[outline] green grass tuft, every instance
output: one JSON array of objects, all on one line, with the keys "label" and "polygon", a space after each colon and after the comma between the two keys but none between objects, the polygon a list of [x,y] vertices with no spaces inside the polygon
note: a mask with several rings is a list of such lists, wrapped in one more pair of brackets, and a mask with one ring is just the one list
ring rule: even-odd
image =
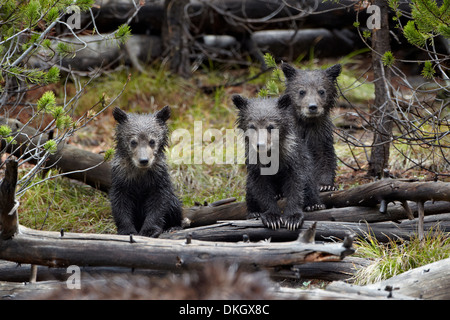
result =
[{"label": "green grass tuft", "polygon": [[[41,182],[30,189],[20,198],[19,220],[22,225],[35,229],[53,231],[58,231],[63,228],[67,232],[108,233],[115,233],[116,229],[111,214],[110,204],[106,194],[91,187],[63,177],[59,177],[46,180],[40,177],[33,180],[33,183]],[[56,171],[49,171],[46,176],[58,174]]]},{"label": "green grass tuft", "polygon": [[410,240],[392,239],[387,243],[380,243],[370,234],[364,239],[356,241],[355,246],[359,256],[373,260],[370,265],[357,271],[354,277],[355,284],[364,285],[374,283],[385,280],[409,270],[415,268],[450,257],[450,235],[437,229],[429,231],[421,242],[417,236],[413,236]]}]

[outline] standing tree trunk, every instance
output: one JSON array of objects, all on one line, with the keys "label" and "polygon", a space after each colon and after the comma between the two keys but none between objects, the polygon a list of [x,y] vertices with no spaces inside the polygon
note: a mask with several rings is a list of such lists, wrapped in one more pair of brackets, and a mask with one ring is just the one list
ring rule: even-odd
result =
[{"label": "standing tree trunk", "polygon": [[188,23],[186,20],[186,10],[189,0],[165,0],[164,5],[164,21],[162,31],[162,39],[165,56],[169,58],[170,68],[171,72],[175,73],[183,77],[188,78],[190,75],[189,46],[187,34]]},{"label": "standing tree trunk", "polygon": [[387,1],[383,0],[373,0],[372,3],[380,8],[380,13],[381,25],[380,29],[372,29],[372,60],[374,76],[375,94],[375,105],[372,114],[372,121],[374,132],[373,144],[369,164],[369,175],[374,176],[383,177],[384,169],[388,167],[390,143],[392,135],[392,119],[393,105],[390,99],[389,86],[391,78],[390,68],[383,66],[382,57],[385,52],[390,51],[389,24],[389,9]]},{"label": "standing tree trunk", "polygon": [[17,213],[18,203],[15,199],[15,192],[17,183],[18,167],[18,162],[15,160],[7,160],[5,174],[4,178],[0,182],[0,241],[9,239],[15,235],[18,231],[18,215]]}]

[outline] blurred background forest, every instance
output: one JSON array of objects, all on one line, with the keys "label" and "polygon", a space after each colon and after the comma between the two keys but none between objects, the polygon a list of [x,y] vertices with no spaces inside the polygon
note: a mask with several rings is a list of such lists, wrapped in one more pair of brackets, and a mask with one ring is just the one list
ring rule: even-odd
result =
[{"label": "blurred background forest", "polygon": [[[336,63],[342,63],[343,71],[338,80],[340,95],[333,117],[338,165],[337,186],[344,189],[385,177],[426,180],[450,181],[449,93],[450,1],[412,0],[367,1],[345,0],[336,1],[202,0],[87,0],[65,1],[41,0],[15,1],[1,0],[0,15],[1,86],[0,97],[1,173],[12,154],[19,159],[19,178],[17,197],[20,202],[20,223],[36,229],[107,233],[115,232],[106,191],[108,182],[93,179],[89,184],[99,189],[83,184],[94,171],[105,167],[113,146],[114,121],[111,115],[112,106],[119,106],[129,112],[153,112],[169,104],[172,109],[170,130],[181,128],[193,133],[193,121],[202,121],[202,130],[234,128],[236,113],[230,99],[232,94],[238,93],[248,97],[277,94],[283,91],[284,79],[274,76],[273,70],[284,60],[304,69],[325,68]],[[245,196],[245,166],[237,164],[175,164],[170,161],[170,153],[176,143],[168,148],[169,163],[178,194],[186,207],[231,197],[243,202]],[[79,166],[78,150],[85,150],[81,155],[87,166]]]}]

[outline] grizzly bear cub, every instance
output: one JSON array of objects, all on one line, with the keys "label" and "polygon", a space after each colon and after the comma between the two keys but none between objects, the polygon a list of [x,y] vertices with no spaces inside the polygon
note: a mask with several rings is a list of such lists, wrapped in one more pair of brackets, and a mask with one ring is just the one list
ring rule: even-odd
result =
[{"label": "grizzly bear cub", "polygon": [[[276,230],[282,225],[289,229],[294,230],[300,228],[303,222],[303,209],[308,211],[324,208],[321,204],[318,192],[318,188],[310,173],[312,164],[307,149],[298,138],[290,99],[287,95],[279,99],[267,98],[248,99],[235,94],[232,99],[238,110],[237,127],[242,130],[246,139],[245,144],[246,163],[247,171],[246,196],[247,211],[249,217],[260,217],[265,226]],[[280,195],[286,198],[286,204],[283,215],[277,203]]]},{"label": "grizzly bear cub", "polygon": [[115,155],[111,165],[112,183],[109,193],[113,215],[119,234],[137,234],[150,237],[158,237],[162,232],[171,228],[181,226],[181,202],[175,194],[168,171],[164,151],[168,144],[168,128],[166,122],[170,116],[170,108],[167,106],[153,114],[140,114],[126,113],[116,106],[113,111],[114,118],[117,122],[115,139],[116,143]]},{"label": "grizzly bear cub", "polygon": [[337,64],[325,70],[299,70],[283,62],[282,69],[286,78],[286,89],[285,94],[289,96],[295,110],[298,128],[298,134],[306,143],[313,160],[314,166],[313,170],[321,191],[335,190],[334,186],[336,170],[336,156],[333,144],[333,124],[331,120],[330,113],[336,102],[337,92],[337,84],[336,80],[341,72],[341,65]]}]

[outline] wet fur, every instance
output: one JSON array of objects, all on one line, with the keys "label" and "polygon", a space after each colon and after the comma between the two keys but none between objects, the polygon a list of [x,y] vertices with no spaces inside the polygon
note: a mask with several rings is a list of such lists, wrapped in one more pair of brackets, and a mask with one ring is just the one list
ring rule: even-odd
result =
[{"label": "wet fur", "polygon": [[321,190],[333,190],[334,186],[336,171],[336,155],[333,144],[333,124],[331,120],[330,113],[336,103],[337,91],[337,87],[336,80],[341,71],[341,66],[337,64],[325,70],[299,70],[287,64],[283,64],[282,69],[286,77],[286,90],[285,94],[290,97],[294,108],[296,117],[299,137],[304,140],[307,145],[314,163],[313,171],[318,180],[318,183]]},{"label": "wet fur", "polygon": [[[169,174],[164,153],[168,143],[168,130],[166,122],[170,115],[170,107],[165,107],[154,114],[147,114],[139,115],[125,112],[118,108],[113,109],[113,116],[118,123],[116,129],[116,152],[111,166],[112,182],[110,193],[112,212],[119,234],[137,234],[150,237],[156,237],[164,231],[181,225],[181,202],[175,194],[173,188]],[[136,140],[137,145],[132,144],[132,140]],[[142,160],[147,157],[148,163]]]},{"label": "wet fur", "polygon": [[[305,206],[309,209],[317,209],[316,205],[321,203],[315,182],[309,174],[311,166],[309,154],[298,137],[295,126],[295,121],[288,96],[281,99],[248,99],[235,94],[232,99],[238,110],[237,127],[245,132],[254,125],[258,129],[264,129],[269,125],[279,130],[279,165],[278,172],[273,175],[261,175],[261,168],[265,166],[260,163],[253,164],[249,163],[249,152],[250,142],[246,140],[246,160],[247,170],[246,201],[249,217],[260,217],[265,226],[277,230],[282,224],[290,229],[299,229],[303,221],[303,207]],[[280,194],[287,199],[283,215],[277,203]]]}]

